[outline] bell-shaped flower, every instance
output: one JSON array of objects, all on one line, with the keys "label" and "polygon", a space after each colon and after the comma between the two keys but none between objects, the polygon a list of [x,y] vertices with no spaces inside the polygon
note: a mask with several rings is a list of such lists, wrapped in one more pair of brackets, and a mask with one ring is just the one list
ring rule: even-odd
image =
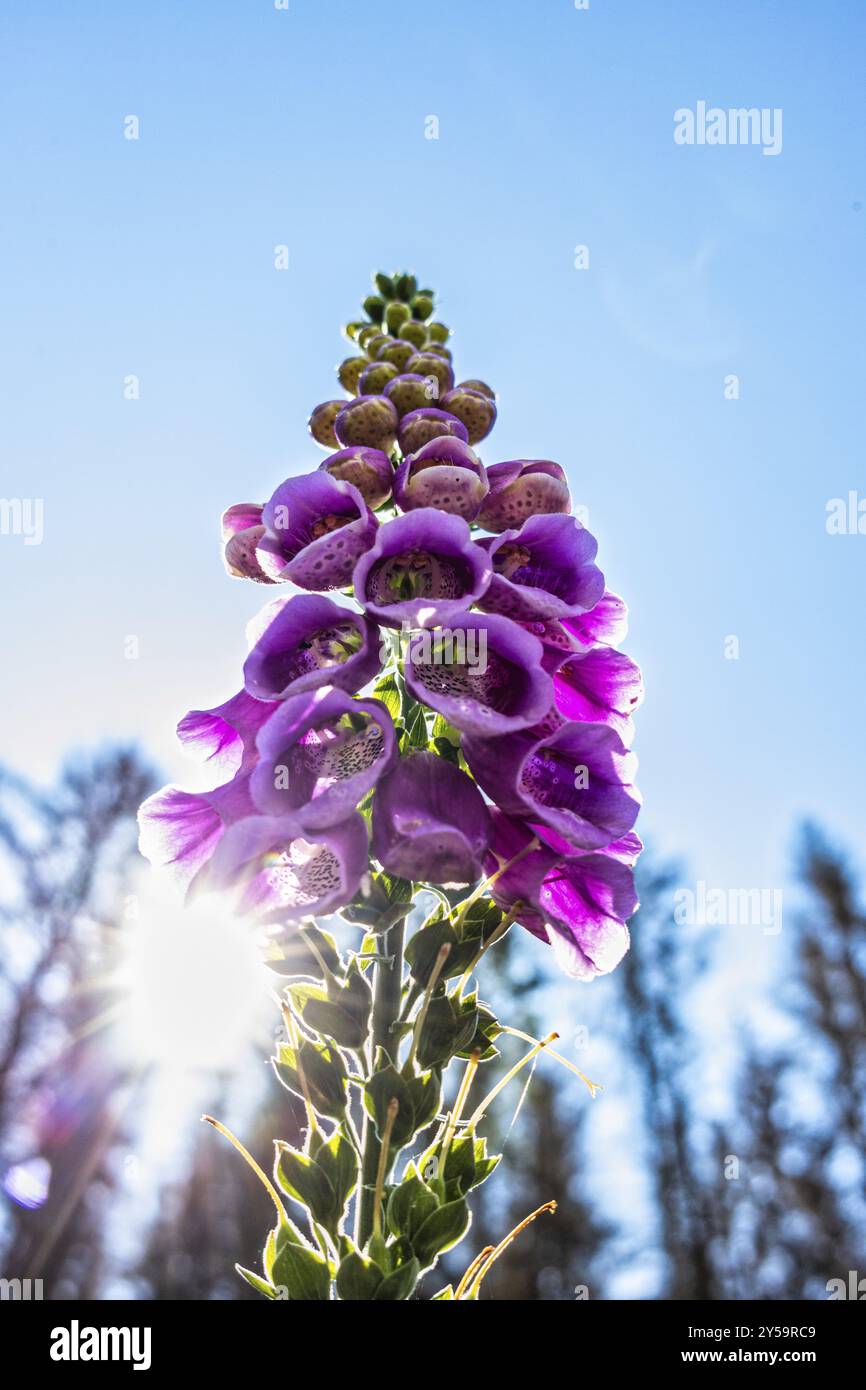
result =
[{"label": "bell-shaped flower", "polygon": [[369,508],[374,510],[383,505],[391,496],[394,474],[394,469],[387,455],[380,450],[361,446],[339,450],[323,461],[319,467],[335,479],[349,483],[357,488]]},{"label": "bell-shaped flower", "polygon": [[480,878],[490,830],[490,813],[475,783],[455,765],[431,752],[421,751],[399,758],[375,792],[372,811],[373,853],[388,872],[411,881],[453,885],[471,883]]},{"label": "bell-shaped flower", "polygon": [[251,649],[244,665],[244,683],[246,692],[260,700],[279,700],[329,685],[354,694],[376,675],[380,669],[379,628],[369,617],[338,605],[325,596],[310,594],[274,599],[249,625],[247,631]]},{"label": "bell-shaped flower", "polygon": [[549,622],[593,609],[604,593],[604,576],[594,562],[597,552],[597,541],[574,517],[563,515],[542,514],[530,517],[519,530],[510,529],[498,536],[483,538],[478,542],[490,555],[494,571],[490,586],[479,604],[485,611],[500,613],[520,622]]},{"label": "bell-shaped flower", "polygon": [[232,825],[221,840],[205,873],[206,890],[234,891],[237,911],[265,921],[291,922],[311,915],[324,915],[338,911],[355,896],[368,869],[369,850],[366,825],[360,813],[353,812],[339,824],[314,831],[303,829],[293,817],[250,815]]},{"label": "bell-shaped flower", "polygon": [[471,522],[477,514],[488,489],[485,470],[472,449],[461,440],[443,435],[432,439],[415,453],[404,459],[398,467],[394,481],[394,499],[403,512],[424,507],[433,507],[450,514],[461,516]]},{"label": "bell-shaped flower", "polygon": [[477,520],[482,529],[497,532],[519,526],[532,515],[570,512],[570,496],[565,474],[560,464],[547,460],[511,460],[490,466],[486,471],[490,490]]},{"label": "bell-shaped flower", "polygon": [[551,676],[542,668],[542,645],[521,626],[499,616],[470,612],[457,616],[444,627],[428,625],[412,635],[405,658],[404,675],[407,687],[414,697],[442,715],[458,729],[485,740],[531,727],[544,717],[554,700]]},{"label": "bell-shaped flower", "polygon": [[473,775],[493,802],[506,813],[549,826],[575,848],[594,851],[625,835],[633,827],[642,801],[634,782],[637,762],[614,729],[602,723],[573,722],[545,737],[535,737],[532,731],[510,735],[501,739],[464,737],[461,748]]},{"label": "bell-shaped flower", "polygon": [[396,735],[390,715],[381,701],[354,699],[339,688],[324,687],[307,695],[294,696],[281,702],[256,739],[259,758],[251,776],[251,795],[256,808],[266,816],[284,815],[293,817],[306,829],[318,829],[338,823],[357,807],[393,764],[396,754]]},{"label": "bell-shaped flower", "polygon": [[420,508],[382,524],[370,548],[359,558],[353,578],[356,599],[370,615],[389,626],[435,622],[450,622],[480,598],[490,582],[493,567],[487,554],[473,542],[468,523],[460,517],[445,514],[432,508]]},{"label": "bell-shaped flower", "polygon": [[357,558],[372,544],[378,523],[358,490],[348,482],[335,479],[327,472],[317,472],[288,479],[280,485],[263,509],[262,519],[266,529],[256,548],[255,557],[260,568],[273,580],[288,580],[306,590],[325,590],[348,585]]}]

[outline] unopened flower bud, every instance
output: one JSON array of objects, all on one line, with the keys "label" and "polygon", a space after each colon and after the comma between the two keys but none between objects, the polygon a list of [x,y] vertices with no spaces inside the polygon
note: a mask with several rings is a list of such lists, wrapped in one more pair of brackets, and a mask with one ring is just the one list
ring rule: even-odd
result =
[{"label": "unopened flower bud", "polygon": [[390,331],[394,332],[398,332],[401,325],[411,317],[408,305],[396,300],[391,302],[386,306],[385,315],[385,323]]},{"label": "unopened flower bud", "polygon": [[398,371],[403,372],[409,359],[416,353],[416,346],[404,339],[398,339],[381,347],[377,356],[377,361],[393,363],[398,369]]},{"label": "unopened flower bud", "polygon": [[353,342],[357,341],[358,335],[366,325],[365,320],[359,321],[351,321],[344,325],[342,331],[344,335],[348,340]]},{"label": "unopened flower bud", "polygon": [[391,380],[384,388],[384,393],[392,402],[396,408],[400,418],[413,411],[429,406],[428,379],[416,373],[403,373]]},{"label": "unopened flower bud", "polygon": [[362,445],[389,453],[396,441],[398,419],[396,409],[390,400],[382,395],[360,396],[352,402],[343,402],[335,426],[337,448]]},{"label": "unopened flower bud", "polygon": [[352,394],[357,392],[360,375],[370,363],[366,356],[355,356],[344,359],[338,368],[337,374],[340,382],[344,389]]},{"label": "unopened flower bud", "polygon": [[368,316],[373,322],[381,324],[383,320],[385,309],[385,301],[381,296],[375,295],[369,295],[363,302],[363,307]]},{"label": "unopened flower bud", "polygon": [[389,381],[398,376],[398,369],[393,363],[379,360],[365,367],[361,373],[358,386],[358,393],[362,396],[381,395]]},{"label": "unopened flower bud", "polygon": [[434,354],[426,352],[421,352],[414,355],[405,365],[408,372],[434,377],[438,383],[440,394],[451,389],[454,384],[454,375],[450,364],[445,360]]},{"label": "unopened flower bud", "polygon": [[404,324],[401,328],[400,332],[401,340],[405,340],[410,342],[419,350],[425,347],[427,343],[427,331],[425,326],[419,321],[411,320]]},{"label": "unopened flower bud", "polygon": [[434,307],[433,300],[431,296],[424,294],[418,294],[411,300],[411,305],[412,315],[414,319],[422,321],[429,319]]},{"label": "unopened flower bud", "polygon": [[374,277],[376,287],[385,300],[393,300],[396,293],[393,277],[379,271]]},{"label": "unopened flower bud", "polygon": [[458,388],[462,388],[477,391],[486,396],[492,401],[496,401],[496,394],[493,389],[486,383],[479,379],[468,379],[458,384]]},{"label": "unopened flower bud", "polygon": [[334,430],[334,424],[337,416],[347,404],[345,399],[328,401],[317,405],[313,410],[308,422],[308,429],[314,440],[323,447],[331,451],[339,449],[340,445]]},{"label": "unopened flower bud", "polygon": [[367,344],[373,337],[384,336],[381,332],[381,327],[377,324],[369,323],[365,323],[362,328],[358,331],[357,340],[359,346],[366,350]]},{"label": "unopened flower bud", "polygon": [[395,289],[398,298],[408,303],[414,297],[417,292],[417,280],[415,276],[408,273],[403,273],[396,278],[395,283]]},{"label": "unopened flower bud", "polygon": [[442,436],[451,436],[468,444],[468,432],[464,424],[453,415],[434,407],[424,407],[410,412],[399,421],[399,437],[400,447],[404,455],[413,454],[433,439]]},{"label": "unopened flower bud", "polygon": [[485,438],[491,431],[495,422],[497,413],[495,403],[487,396],[478,391],[459,386],[444,394],[440,399],[441,407],[461,420],[467,428],[469,443],[474,444]]},{"label": "unopened flower bud", "polygon": [[427,324],[427,333],[430,340],[434,342],[445,343],[450,336],[451,332],[450,328],[438,321],[433,321]]}]

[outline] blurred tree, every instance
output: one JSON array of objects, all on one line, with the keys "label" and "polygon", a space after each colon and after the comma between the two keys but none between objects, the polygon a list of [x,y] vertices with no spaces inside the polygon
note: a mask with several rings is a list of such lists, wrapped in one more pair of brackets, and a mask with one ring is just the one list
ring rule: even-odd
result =
[{"label": "blurred tree", "polygon": [[136,809],[153,784],[153,775],[133,749],[115,748],[67,763],[53,789],[42,791],[8,770],[0,769],[0,922],[4,939],[0,963],[0,1164],[6,1201],[0,1220],[0,1265],[8,1278],[42,1278],[44,1297],[95,1297],[102,1268],[101,1228],[112,1179],[108,1153],[121,1125],[133,1082],[100,1048],[96,1037],[101,1014],[112,1005],[111,978],[120,933],[116,931],[133,862]]}]

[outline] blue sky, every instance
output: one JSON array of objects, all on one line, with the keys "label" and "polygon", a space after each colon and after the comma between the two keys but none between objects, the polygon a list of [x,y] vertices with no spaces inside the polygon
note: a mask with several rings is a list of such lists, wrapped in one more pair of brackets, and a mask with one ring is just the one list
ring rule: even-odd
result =
[{"label": "blue sky", "polygon": [[[282,478],[321,461],[304,428],[310,407],[334,394],[333,365],[348,352],[337,329],[356,312],[372,269],[406,265],[439,289],[460,375],[485,377],[500,393],[500,423],[482,450],[485,462],[523,456],[560,459],[588,513],[609,583],[631,604],[630,650],[644,667],[648,691],[638,733],[645,830],[710,884],[755,888],[783,883],[795,818],[810,811],[857,850],[863,844],[864,535],[828,536],[826,501],[866,487],[862,436],[864,127],[860,66],[866,14],[846,3],[592,3],[583,13],[568,0],[422,5],[293,0],[285,13],[269,0],[32,5],[10,0],[0,21],[2,343],[2,496],[44,499],[44,543],[0,535],[0,595],[5,650],[0,757],[47,777],[63,751],[111,736],[136,736],[173,778],[197,775],[173,749],[176,717],[227,697],[237,686],[245,623],[265,596],[224,576],[217,547],[217,516],[228,502],[264,498]],[[783,152],[767,158],[759,148],[675,145],[673,111],[697,103],[783,109]],[[289,270],[274,270],[273,247],[289,245]],[[141,400],[123,399],[127,375],[139,376]],[[726,375],[740,377],[740,400],[724,399]],[[589,270],[574,269],[575,245],[589,246]],[[140,139],[124,139],[125,116],[140,118]],[[439,140],[423,138],[427,116],[439,117]],[[738,636],[740,659],[725,660],[726,636]],[[138,639],[138,659],[125,658],[126,638]]]}]

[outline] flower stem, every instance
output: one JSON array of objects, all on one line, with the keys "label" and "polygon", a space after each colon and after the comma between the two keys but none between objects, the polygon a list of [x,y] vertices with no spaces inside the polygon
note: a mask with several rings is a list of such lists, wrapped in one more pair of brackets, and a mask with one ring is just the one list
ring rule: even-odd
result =
[{"label": "flower stem", "polygon": [[[386,935],[383,954],[391,958],[389,962],[379,960],[375,966],[374,1000],[372,1022],[372,1045],[371,1066],[375,1064],[377,1049],[383,1047],[396,1062],[396,1046],[391,1034],[391,1027],[399,1018],[402,993],[403,975],[404,922],[402,918],[390,928]],[[363,1249],[372,1232],[376,1181],[379,1170],[381,1145],[372,1119],[365,1111],[363,1137],[363,1161],[356,1224],[356,1242]]]}]

